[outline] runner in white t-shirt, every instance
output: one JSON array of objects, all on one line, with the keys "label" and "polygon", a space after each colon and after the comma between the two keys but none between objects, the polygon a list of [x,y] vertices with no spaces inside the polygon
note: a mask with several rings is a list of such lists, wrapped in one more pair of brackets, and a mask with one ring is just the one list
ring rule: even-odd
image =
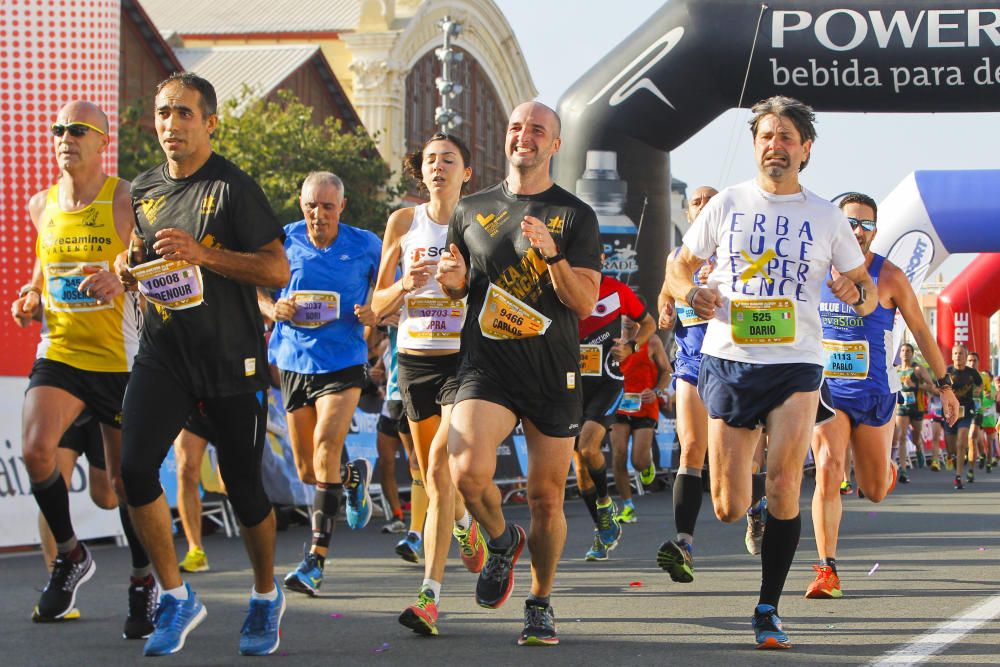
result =
[{"label": "runner in white t-shirt", "polygon": [[[758,172],[757,179],[723,190],[711,200],[685,236],[683,248],[668,268],[667,278],[672,296],[687,303],[708,322],[699,377],[699,391],[710,417],[709,438],[712,496],[717,516],[728,523],[742,518],[751,504],[752,455],[763,425],[768,431],[767,496],[750,509],[757,521],[767,517],[761,555],[762,577],[760,597],[752,621],[758,648],[790,648],[776,609],[800,537],[799,499],[803,465],[816,419],[833,415],[819,400],[822,377],[821,325],[818,309],[821,286],[833,265],[841,275],[829,283],[832,293],[863,316],[871,312],[877,303],[876,287],[864,268],[864,258],[842,213],[834,205],[799,185],[798,173],[807,164],[815,135],[813,110],[796,100],[778,95],[755,105],[750,123]],[[719,258],[706,286],[697,287],[691,277],[713,253]]]}]

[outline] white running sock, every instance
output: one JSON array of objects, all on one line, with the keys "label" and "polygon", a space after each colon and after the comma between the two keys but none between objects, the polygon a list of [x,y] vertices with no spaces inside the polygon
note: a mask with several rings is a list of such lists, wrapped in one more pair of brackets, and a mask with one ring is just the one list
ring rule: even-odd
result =
[{"label": "white running sock", "polygon": [[433,594],[436,603],[440,601],[441,583],[437,581],[431,579],[425,578],[422,583],[422,588],[429,588]]},{"label": "white running sock", "polygon": [[468,531],[472,523],[472,519],[471,515],[467,509],[464,515],[459,519],[455,522],[458,527],[464,531]]},{"label": "white running sock", "polygon": [[162,590],[161,598],[166,595],[170,595],[178,600],[183,601],[188,599],[188,590],[186,586],[182,584],[180,587],[168,590]]},{"label": "white running sock", "polygon": [[251,594],[251,599],[274,601],[278,598],[278,592],[276,587],[272,589],[272,591],[268,593],[260,593],[256,591],[255,587],[252,587]]}]

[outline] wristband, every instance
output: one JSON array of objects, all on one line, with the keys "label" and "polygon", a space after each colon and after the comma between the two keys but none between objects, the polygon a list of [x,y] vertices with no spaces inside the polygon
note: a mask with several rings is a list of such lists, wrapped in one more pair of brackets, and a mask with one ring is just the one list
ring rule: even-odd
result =
[{"label": "wristband", "polygon": [[694,296],[700,288],[700,286],[695,286],[686,294],[685,300],[689,306],[693,307],[693,300]]},{"label": "wristband", "polygon": [[18,295],[18,299],[24,297],[27,293],[32,292],[36,294],[40,297],[42,293],[40,288],[34,285],[30,284],[26,284],[20,288]]}]

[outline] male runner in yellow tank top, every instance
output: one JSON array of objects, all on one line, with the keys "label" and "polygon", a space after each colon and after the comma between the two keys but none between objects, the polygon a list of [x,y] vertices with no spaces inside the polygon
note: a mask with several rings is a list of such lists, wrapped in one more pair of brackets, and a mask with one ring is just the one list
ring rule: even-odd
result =
[{"label": "male runner in yellow tank top", "polygon": [[24,400],[22,442],[24,461],[30,477],[33,494],[54,535],[58,551],[51,576],[32,617],[37,621],[54,621],[73,617],[77,588],[94,574],[95,564],[88,549],[75,536],[70,515],[68,489],[56,465],[56,452],[62,435],[86,407],[101,424],[108,472],[120,500],[122,522],[132,550],[132,578],[129,590],[129,613],[123,634],[126,638],[142,638],[151,632],[157,591],[147,558],[128,520],[120,478],[121,410],[125,388],[138,342],[139,319],[135,296],[125,295],[117,276],[109,271],[117,254],[123,251],[134,223],[129,183],[103,173],[101,159],[109,143],[107,118],[99,107],[81,100],[62,107],[52,128],[53,146],[60,173],[57,184],[32,196],[28,209],[39,236],[36,245],[37,260],[30,282],[23,286],[10,309],[20,326],[28,326],[34,318],[42,321],[41,339]]}]

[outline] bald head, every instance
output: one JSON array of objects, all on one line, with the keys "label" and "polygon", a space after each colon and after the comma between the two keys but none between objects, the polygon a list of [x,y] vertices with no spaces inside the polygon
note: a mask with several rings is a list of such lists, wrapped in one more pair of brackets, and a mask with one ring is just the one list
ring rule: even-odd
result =
[{"label": "bald head", "polygon": [[512,122],[516,118],[531,118],[534,122],[543,123],[549,128],[553,139],[558,139],[561,135],[561,120],[557,112],[543,103],[535,101],[530,101],[518,105],[513,111],[510,118]]},{"label": "bald head", "polygon": [[718,194],[717,190],[710,186],[700,186],[693,191],[688,201],[687,217],[689,222],[693,222],[701,211],[711,198]]},{"label": "bald head", "polygon": [[72,101],[61,108],[57,116],[57,122],[64,124],[75,122],[85,122],[100,128],[106,135],[109,131],[109,123],[106,115],[100,107],[88,101]]}]

